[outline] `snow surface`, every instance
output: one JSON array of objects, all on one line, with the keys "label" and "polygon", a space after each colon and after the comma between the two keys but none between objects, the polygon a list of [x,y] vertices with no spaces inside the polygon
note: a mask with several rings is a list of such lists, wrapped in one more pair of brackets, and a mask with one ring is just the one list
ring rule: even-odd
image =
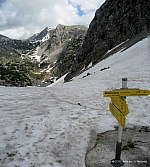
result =
[{"label": "snow surface", "polygon": [[[110,98],[103,98],[103,90],[121,89],[121,79],[125,77],[128,78],[128,87],[133,88],[147,89],[150,90],[150,38],[146,38],[123,52],[119,52],[109,57],[82,74],[75,78],[71,82],[63,83],[63,78],[47,88],[31,87],[24,88],[4,87],[0,87],[0,99],[1,97],[0,107],[0,167],[15,167],[13,166],[23,167],[85,167],[85,155],[89,147],[95,142],[92,135],[94,131],[96,133],[101,133],[109,130],[113,130],[117,123],[116,119],[112,115],[109,110],[109,106]],[[127,103],[129,106],[130,113],[127,117],[127,127],[132,127],[136,125],[150,126],[150,96],[144,97],[127,97]],[[111,68],[101,71],[102,68],[106,68],[109,67]],[[87,73],[92,74],[87,76]]]}]

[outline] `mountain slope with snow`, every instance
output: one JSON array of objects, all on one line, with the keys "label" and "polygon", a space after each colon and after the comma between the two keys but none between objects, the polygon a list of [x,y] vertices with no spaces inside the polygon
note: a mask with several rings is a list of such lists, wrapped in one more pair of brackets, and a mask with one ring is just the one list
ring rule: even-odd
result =
[{"label": "mountain slope with snow", "polygon": [[95,16],[94,17],[90,24],[81,50],[78,55],[75,63],[70,72],[67,76],[65,80],[67,81],[78,74],[79,70],[83,68],[84,66],[88,66],[91,62],[94,63],[102,60],[107,51],[113,48],[123,42],[127,40],[131,40],[134,38],[135,41],[138,42],[138,38],[136,37],[140,36],[144,39],[150,31],[150,1],[134,0],[125,0],[127,1],[121,0],[106,0],[100,8],[96,10]]},{"label": "mountain slope with snow", "polygon": [[[120,51],[99,63],[75,78],[71,82],[63,83],[59,80],[48,88],[26,87],[28,88],[10,88],[0,87],[1,104],[0,107],[0,157],[0,166],[5,167],[20,166],[27,167],[31,166],[42,167],[85,167],[85,156],[87,151],[95,145],[96,134],[115,129],[117,122],[110,112],[109,107],[110,98],[103,98],[103,90],[121,89],[121,79],[125,77],[128,78],[128,88],[150,89],[150,38],[146,38],[124,51]],[[127,97],[127,103],[129,106],[130,113],[127,117],[127,127],[142,126],[150,126],[150,115],[149,111],[150,105],[150,96],[145,97]],[[106,155],[110,155],[108,151]]]}]

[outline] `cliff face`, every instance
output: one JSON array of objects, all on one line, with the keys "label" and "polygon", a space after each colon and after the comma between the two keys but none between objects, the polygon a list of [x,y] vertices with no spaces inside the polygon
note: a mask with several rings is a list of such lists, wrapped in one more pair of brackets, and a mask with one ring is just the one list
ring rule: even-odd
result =
[{"label": "cliff face", "polygon": [[[83,67],[86,67],[89,63],[93,62],[93,64],[103,59],[106,55],[107,51],[111,49],[121,43],[127,40],[131,40],[134,38],[136,38],[134,42],[136,42],[136,40],[140,40],[140,39],[145,37],[150,30],[150,1],[136,0],[106,0],[104,4],[96,11],[95,16],[92,21],[87,32],[87,34],[81,50],[77,57],[76,62],[73,67],[71,71],[67,76],[65,79],[67,81],[80,72]],[[140,38],[137,37],[140,36]]]},{"label": "cliff face", "polygon": [[78,37],[74,38],[65,45],[67,46],[65,46],[60,54],[58,59],[57,60],[57,67],[54,71],[54,76],[57,76],[59,78],[70,71],[72,67],[76,61],[76,57],[82,46],[84,40],[84,36],[82,32]]}]

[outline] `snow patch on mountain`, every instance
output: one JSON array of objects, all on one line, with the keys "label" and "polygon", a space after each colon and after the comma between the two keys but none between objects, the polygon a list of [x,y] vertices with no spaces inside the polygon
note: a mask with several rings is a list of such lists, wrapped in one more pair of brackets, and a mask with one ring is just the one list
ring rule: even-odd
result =
[{"label": "snow patch on mountain", "polygon": [[[50,37],[50,33],[49,35],[50,31],[54,30],[54,28],[50,27],[48,27],[44,30],[42,31],[47,31],[47,33],[40,39],[36,38],[33,40],[31,40],[32,45],[33,44],[35,44],[39,43],[39,46],[36,47],[30,57],[36,59],[39,63],[41,59],[41,56],[39,54],[39,50],[41,45],[47,41],[48,41]],[[41,33],[39,33],[35,36],[37,36]],[[40,65],[42,62],[38,65],[40,66]]]},{"label": "snow patch on mountain", "polygon": [[39,63],[40,61],[40,56],[38,56],[38,53],[39,45],[35,50],[33,54],[32,53],[31,58],[32,58],[36,59]]},{"label": "snow patch on mountain", "polygon": [[51,27],[47,27],[47,30],[50,31],[54,29],[54,28]]}]

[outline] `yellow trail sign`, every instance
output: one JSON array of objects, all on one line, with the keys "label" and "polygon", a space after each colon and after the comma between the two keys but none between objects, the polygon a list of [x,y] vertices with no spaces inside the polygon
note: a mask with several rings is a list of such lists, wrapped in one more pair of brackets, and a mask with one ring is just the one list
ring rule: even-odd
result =
[{"label": "yellow trail sign", "polygon": [[103,96],[106,97],[121,96],[146,96],[150,95],[150,91],[148,90],[133,89],[118,89],[120,90],[105,91],[103,92]]},{"label": "yellow trail sign", "polygon": [[126,117],[113,105],[110,101],[109,107],[111,112],[117,120],[121,125],[124,129],[126,125]]},{"label": "yellow trail sign", "polygon": [[126,117],[129,113],[128,106],[124,100],[119,97],[111,97],[111,100],[114,106],[115,105]]}]

